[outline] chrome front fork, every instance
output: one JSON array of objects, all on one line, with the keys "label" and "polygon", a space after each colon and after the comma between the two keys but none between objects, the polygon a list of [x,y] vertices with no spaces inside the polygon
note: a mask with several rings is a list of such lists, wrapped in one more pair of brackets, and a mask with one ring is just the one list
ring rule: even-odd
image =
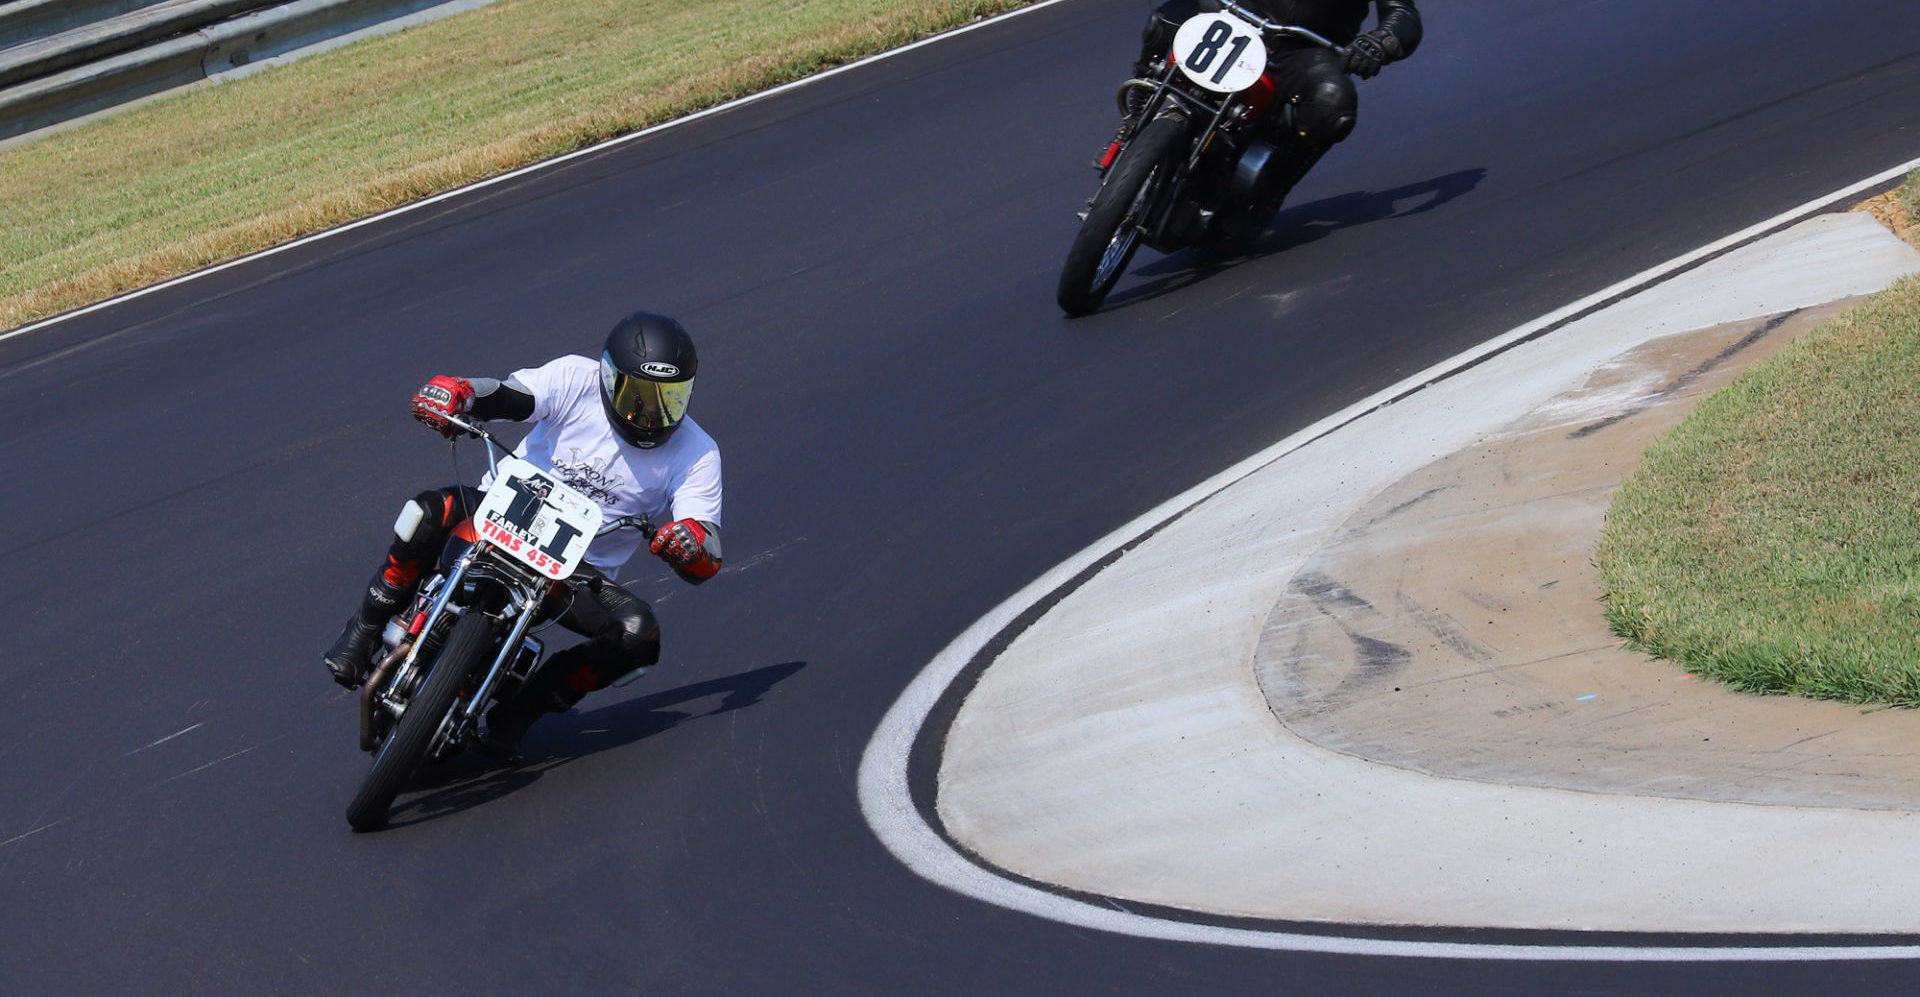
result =
[{"label": "chrome front fork", "polygon": [[484,678],[455,713],[453,728],[446,735],[457,739],[463,738],[477,719],[476,712],[489,702],[495,689],[520,651],[528,629],[537,615],[544,593],[535,591],[527,593],[517,608],[517,617],[513,627]]}]

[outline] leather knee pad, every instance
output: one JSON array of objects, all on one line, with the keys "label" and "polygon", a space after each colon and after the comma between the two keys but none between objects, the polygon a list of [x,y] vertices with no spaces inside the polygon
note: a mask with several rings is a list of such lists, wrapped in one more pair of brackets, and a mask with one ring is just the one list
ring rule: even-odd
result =
[{"label": "leather knee pad", "polygon": [[1294,119],[1298,132],[1314,147],[1325,148],[1345,139],[1352,132],[1357,121],[1357,92],[1350,78],[1341,73],[1317,79],[1298,99]]},{"label": "leather knee pad", "polygon": [[395,523],[395,534],[382,575],[390,584],[401,587],[413,586],[428,565],[438,558],[445,545],[452,524],[466,517],[466,511],[455,489],[424,491],[405,503]]},{"label": "leather knee pad", "polygon": [[1175,36],[1180,25],[1199,11],[1198,0],[1168,0],[1151,13],[1142,34],[1141,50],[1134,69],[1136,76],[1144,73],[1147,66],[1155,60],[1168,56]]},{"label": "leather knee pad", "polygon": [[404,543],[414,541],[420,534],[422,528],[431,514],[427,505],[423,505],[419,498],[407,500],[396,519],[393,529],[397,540]]},{"label": "leather knee pad", "polygon": [[607,606],[614,622],[607,633],[601,635],[617,657],[614,665],[619,672],[605,676],[609,680],[635,667],[652,665],[658,661],[660,649],[660,633],[656,618],[647,603],[631,596],[623,590],[608,586],[602,594],[597,594]]}]

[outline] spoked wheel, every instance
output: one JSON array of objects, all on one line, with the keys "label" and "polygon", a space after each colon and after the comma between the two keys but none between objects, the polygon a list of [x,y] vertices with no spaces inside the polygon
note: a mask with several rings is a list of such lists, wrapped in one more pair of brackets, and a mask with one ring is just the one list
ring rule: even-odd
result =
[{"label": "spoked wheel", "polygon": [[1140,242],[1139,224],[1169,169],[1169,152],[1185,133],[1185,122],[1176,116],[1162,116],[1148,123],[1120,154],[1092,204],[1068,254],[1060,278],[1056,297],[1061,308],[1070,316],[1082,316],[1096,311],[1126,269]]},{"label": "spoked wheel", "polygon": [[458,620],[422,686],[375,754],[372,766],[346,813],[348,821],[355,830],[369,830],[384,825],[391,804],[431,747],[463,687],[485,659],[493,643],[495,623],[482,613],[472,610]]}]

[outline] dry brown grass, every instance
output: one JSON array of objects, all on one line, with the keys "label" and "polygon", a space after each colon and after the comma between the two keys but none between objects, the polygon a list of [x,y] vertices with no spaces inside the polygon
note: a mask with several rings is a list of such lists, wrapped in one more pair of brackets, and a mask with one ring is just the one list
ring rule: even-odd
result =
[{"label": "dry brown grass", "polygon": [[225,261],[705,108],[1021,5],[1029,0],[801,0],[777,6],[743,0],[709,0],[694,6],[671,0],[503,0],[491,7],[344,48],[225,85],[209,86],[0,154],[0,328],[9,328]]},{"label": "dry brown grass", "polygon": [[1901,187],[1863,202],[1854,209],[1869,212],[1901,238],[1920,248],[1920,171],[1915,171]]}]

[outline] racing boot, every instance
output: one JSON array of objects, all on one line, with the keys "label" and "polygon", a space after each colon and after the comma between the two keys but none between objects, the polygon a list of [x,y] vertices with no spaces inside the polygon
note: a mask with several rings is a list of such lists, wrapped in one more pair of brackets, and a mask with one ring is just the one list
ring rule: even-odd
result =
[{"label": "racing boot", "polygon": [[520,743],[527,730],[545,714],[567,712],[591,691],[604,687],[601,673],[607,651],[590,641],[556,652],[514,694],[495,705],[486,713],[486,727],[479,744],[480,752],[499,761],[514,762],[521,760]]},{"label": "racing boot", "polygon": [[371,669],[373,652],[380,646],[380,635],[386,623],[412,595],[411,587],[394,586],[386,580],[383,573],[377,573],[370,582],[360,607],[350,619],[332,647],[323,657],[323,661],[336,682],[347,689],[355,689],[365,682]]},{"label": "racing boot", "polygon": [[1276,217],[1287,196],[1328,151],[1326,147],[1316,148],[1299,141],[1292,141],[1282,147],[1279,154],[1285,157],[1263,190],[1256,195],[1246,209],[1230,216],[1221,241],[1229,247],[1252,248]]},{"label": "racing boot", "polygon": [[561,651],[510,697],[496,704],[486,713],[486,726],[479,743],[480,752],[498,761],[513,763],[521,760],[520,744],[526,732],[536,721],[549,712],[566,712],[585,694],[566,688],[566,668],[554,668],[555,663],[563,664]]}]

